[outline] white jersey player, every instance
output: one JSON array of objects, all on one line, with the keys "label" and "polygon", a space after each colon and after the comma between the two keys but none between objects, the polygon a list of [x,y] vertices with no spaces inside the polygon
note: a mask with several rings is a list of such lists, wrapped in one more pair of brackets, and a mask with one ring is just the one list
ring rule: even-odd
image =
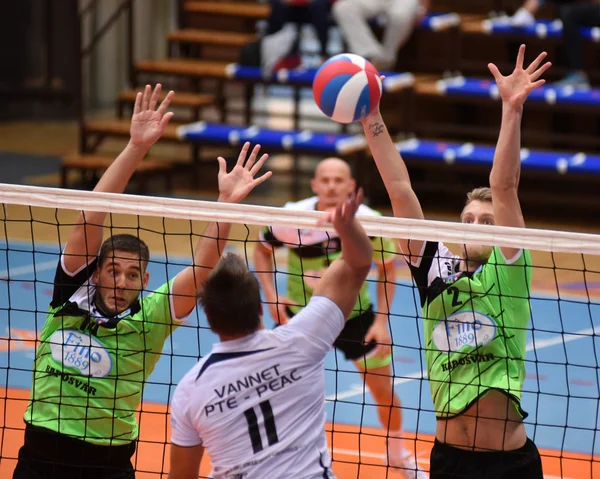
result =
[{"label": "white jersey player", "polygon": [[226,254],[208,278],[200,300],[212,329],[221,340],[182,380],[177,387],[171,404],[172,436],[170,479],[197,478],[202,457],[205,449],[212,458],[213,478],[260,479],[291,477],[299,479],[334,478],[325,433],[325,379],[324,360],[356,302],[358,294],[372,264],[373,248],[370,240],[354,217],[363,196],[360,191],[328,215],[342,242],[342,252],[320,280],[309,304],[287,324],[274,330],[264,330],[259,285],[256,278],[247,268],[244,260],[235,254]]}]

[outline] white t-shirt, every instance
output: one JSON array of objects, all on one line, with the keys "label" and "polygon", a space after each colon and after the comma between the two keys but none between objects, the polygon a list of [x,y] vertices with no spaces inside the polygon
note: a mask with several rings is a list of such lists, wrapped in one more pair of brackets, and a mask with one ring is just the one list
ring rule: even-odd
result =
[{"label": "white t-shirt", "polygon": [[214,478],[272,479],[287,478],[301,479],[334,478],[325,433],[325,378],[324,359],[344,326],[344,316],[336,304],[327,298],[318,296],[312,298],[306,307],[287,324],[273,330],[261,330],[244,338],[215,344],[212,351],[185,375],[177,387],[171,404],[172,444],[185,447],[203,444],[212,460]]},{"label": "white t-shirt", "polygon": [[[266,229],[272,234],[274,240],[286,245],[312,245],[330,241],[340,236],[334,231],[329,232],[316,230],[297,229],[286,227],[274,226]],[[318,196],[314,196],[297,202],[289,202],[284,205],[284,209],[303,211],[317,211]],[[357,215],[374,216],[381,216],[380,213],[361,203],[357,211]],[[270,243],[265,241],[265,230],[259,231],[259,238],[267,248]]]}]

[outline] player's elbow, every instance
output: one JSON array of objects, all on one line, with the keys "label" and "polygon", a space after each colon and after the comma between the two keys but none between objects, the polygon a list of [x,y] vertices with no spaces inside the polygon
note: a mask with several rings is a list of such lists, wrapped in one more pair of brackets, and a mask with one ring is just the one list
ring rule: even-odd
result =
[{"label": "player's elbow", "polygon": [[494,171],[492,171],[489,178],[490,188],[492,189],[492,193],[496,192],[500,193],[517,191],[518,185],[518,180],[516,175],[510,175],[504,174]]},{"label": "player's elbow", "polygon": [[394,181],[389,185],[388,194],[392,203],[397,203],[401,204],[403,203],[414,194],[410,180],[404,180]]},{"label": "player's elbow", "polygon": [[196,479],[197,477],[197,473],[183,473],[179,471],[175,472],[173,472],[169,473],[168,479]]},{"label": "player's elbow", "polygon": [[359,282],[364,282],[366,279],[370,271],[371,267],[371,262],[368,263],[364,262],[357,265],[354,265],[352,269],[355,277]]},{"label": "player's elbow", "polygon": [[362,269],[367,268],[367,274],[371,267],[373,262],[374,252],[374,247],[371,241],[365,236],[365,243],[363,249],[363,254],[359,255],[358,254],[359,258],[357,258],[357,266]]},{"label": "player's elbow", "polygon": [[197,479],[199,471],[199,464],[196,464],[196,461],[190,461],[184,460],[174,464],[173,458],[171,461],[171,467],[172,469],[169,474],[168,479]]}]

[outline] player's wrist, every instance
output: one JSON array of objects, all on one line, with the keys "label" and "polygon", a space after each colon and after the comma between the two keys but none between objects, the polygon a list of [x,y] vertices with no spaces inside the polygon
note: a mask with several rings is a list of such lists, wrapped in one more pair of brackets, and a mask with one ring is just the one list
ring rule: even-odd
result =
[{"label": "player's wrist", "polygon": [[236,204],[240,202],[239,200],[236,200],[234,195],[232,194],[224,193],[220,192],[217,201],[223,203],[227,203]]},{"label": "player's wrist", "polygon": [[380,112],[379,107],[377,107],[369,114],[363,119],[362,118],[361,122],[363,126],[367,131],[369,129],[372,123],[377,122],[383,124],[383,120]]},{"label": "player's wrist", "polygon": [[125,151],[129,152],[136,155],[136,156],[141,155],[142,158],[149,150],[151,146],[141,143],[137,142],[133,139],[131,137],[125,149]]},{"label": "player's wrist", "polygon": [[502,106],[503,114],[507,114],[520,115],[523,113],[523,104],[517,104],[507,101],[503,101]]}]

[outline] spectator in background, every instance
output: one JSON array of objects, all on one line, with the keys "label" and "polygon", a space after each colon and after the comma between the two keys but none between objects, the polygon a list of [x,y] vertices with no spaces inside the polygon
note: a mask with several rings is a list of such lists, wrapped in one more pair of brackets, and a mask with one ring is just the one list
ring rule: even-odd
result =
[{"label": "spectator in background", "polygon": [[525,0],[521,7],[517,10],[513,16],[508,18],[511,25],[515,27],[522,27],[531,25],[535,23],[536,19],[535,17],[542,6],[547,3],[562,4],[572,3],[578,0]]},{"label": "spectator in background", "polygon": [[522,27],[526,26],[531,25],[535,22],[535,17],[540,8],[544,4],[544,0],[525,0],[522,6],[517,10],[513,16],[509,18],[510,24],[515,27]]},{"label": "spectator in background", "polygon": [[300,52],[300,35],[303,24],[310,24],[314,27],[320,46],[321,62],[327,58],[327,48],[329,36],[329,20],[331,0],[271,0],[271,13],[268,19],[267,34],[263,39],[261,49],[262,49],[263,67],[268,71],[276,71],[283,68],[290,69],[299,67],[302,62]]},{"label": "spectator in background", "polygon": [[[430,0],[338,0],[332,7],[333,15],[341,30],[351,52],[365,57],[375,65],[380,71],[393,69],[396,63],[397,53],[409,38],[415,26],[427,12],[430,6]],[[378,16],[383,16],[385,20],[384,32],[382,42],[378,41],[368,23],[372,19]]]},{"label": "spectator in background", "polygon": [[600,0],[589,1],[565,4],[560,8],[560,15],[563,25],[563,46],[566,56],[566,62],[569,71],[564,79],[556,84],[561,87],[570,86],[578,88],[590,88],[588,76],[583,69],[583,59],[584,39],[580,33],[580,27],[587,27],[600,26]]},{"label": "spectator in background", "polygon": [[513,27],[525,27],[535,23],[535,16],[544,4],[551,3],[560,7],[560,16],[563,26],[563,44],[568,72],[565,77],[554,86],[563,87],[590,88],[589,79],[583,68],[583,56],[584,40],[580,34],[580,27],[586,27],[600,26],[600,0],[526,0],[523,4],[508,21]]}]

